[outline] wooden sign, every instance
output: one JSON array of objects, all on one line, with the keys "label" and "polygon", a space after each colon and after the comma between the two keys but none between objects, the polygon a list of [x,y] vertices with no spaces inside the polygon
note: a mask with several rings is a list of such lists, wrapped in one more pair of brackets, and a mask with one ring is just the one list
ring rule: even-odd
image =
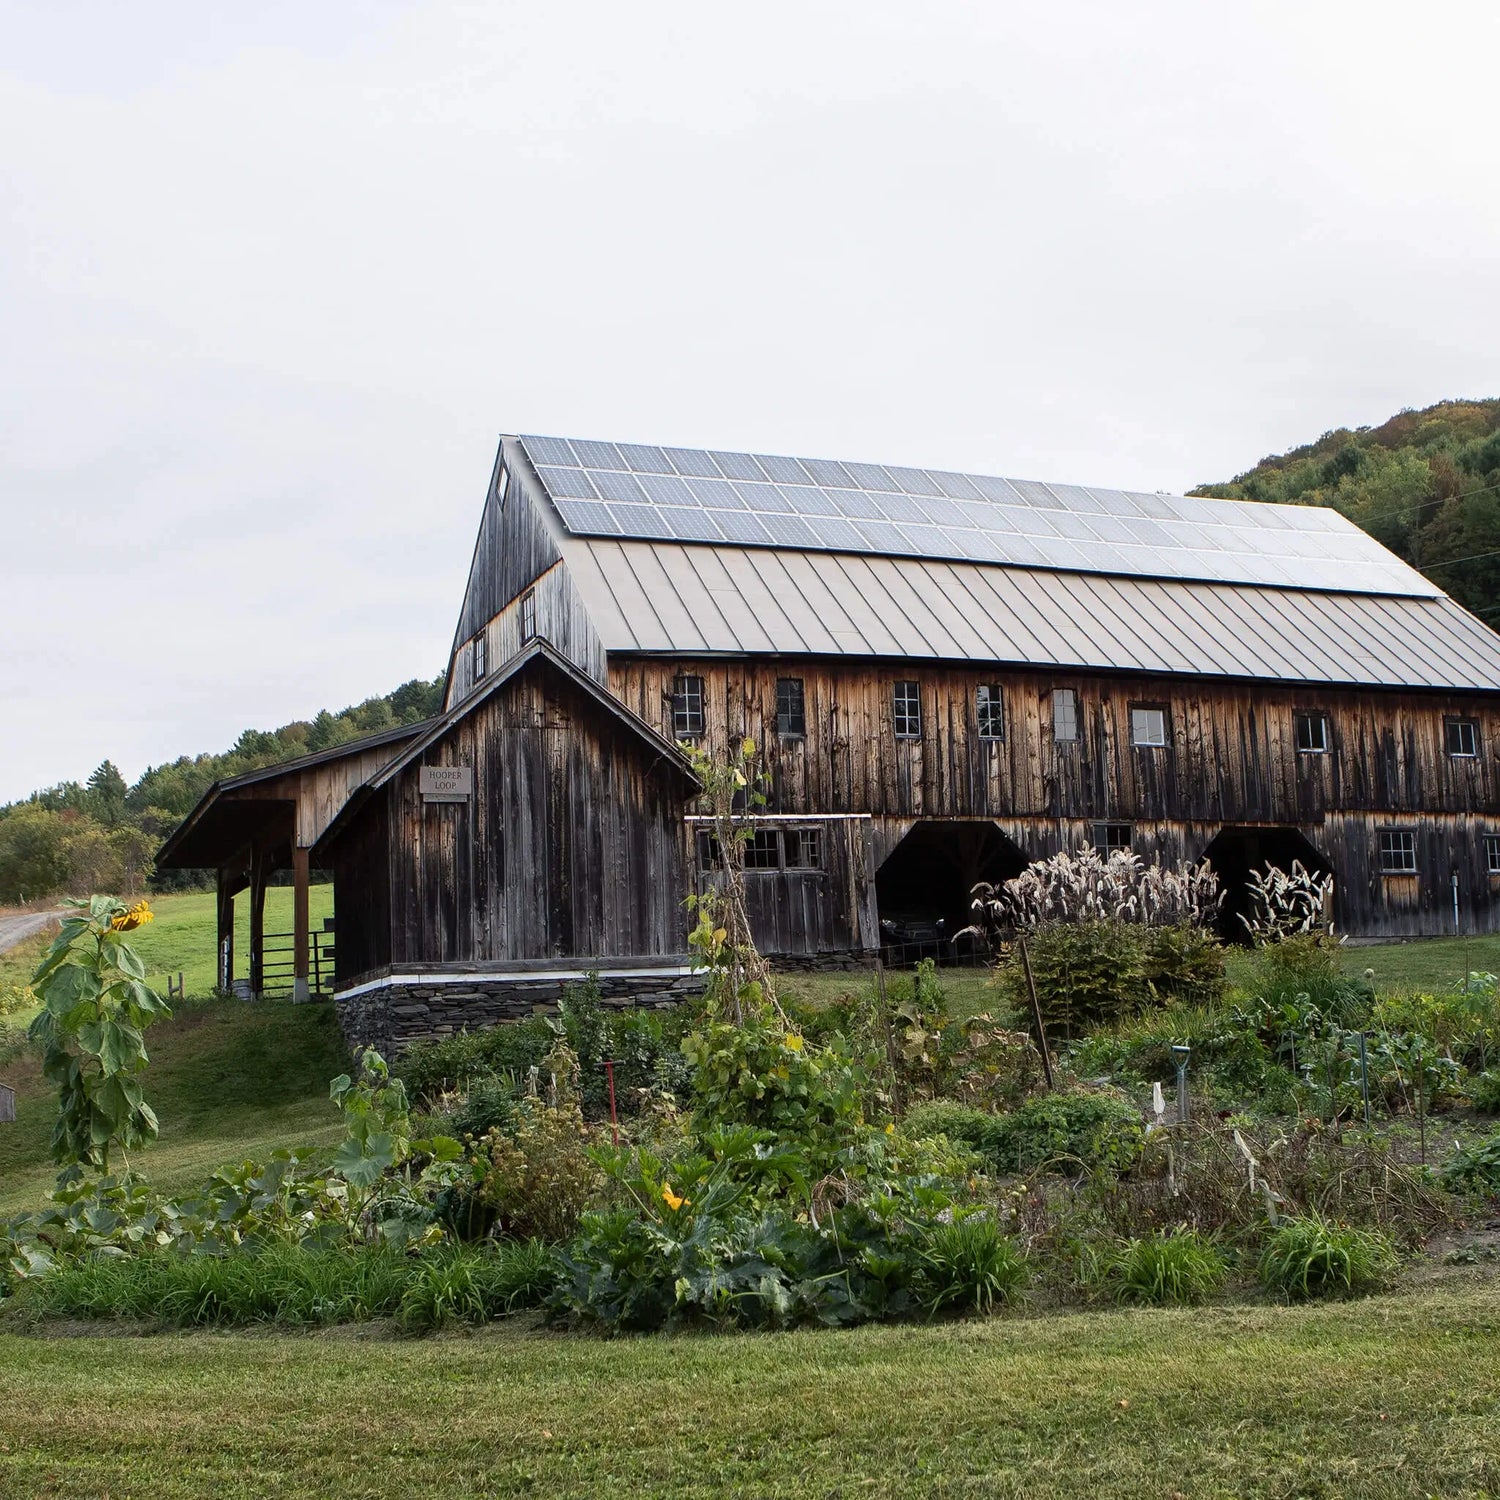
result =
[{"label": "wooden sign", "polygon": [[473,768],[466,766],[438,767],[423,765],[420,769],[419,788],[422,801],[429,803],[461,803],[469,801],[473,795]]}]

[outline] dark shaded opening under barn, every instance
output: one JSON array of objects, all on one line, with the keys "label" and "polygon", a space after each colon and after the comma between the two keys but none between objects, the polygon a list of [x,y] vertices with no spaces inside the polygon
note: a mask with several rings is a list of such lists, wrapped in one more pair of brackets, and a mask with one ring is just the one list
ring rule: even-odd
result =
[{"label": "dark shaded opening under barn", "polygon": [[1249,941],[1244,919],[1250,912],[1249,878],[1253,870],[1263,872],[1267,863],[1289,874],[1295,861],[1319,877],[1331,873],[1333,865],[1296,827],[1223,828],[1207,847],[1203,855],[1217,875],[1225,894],[1218,925],[1220,934],[1226,941],[1245,943]]},{"label": "dark shaded opening under barn", "polygon": [[925,821],[917,823],[898,843],[876,873],[876,887],[883,961],[897,965],[911,964],[926,956],[943,963],[968,961],[977,954],[973,940],[954,938],[972,921],[972,887],[981,882],[998,883],[1018,876],[1030,863],[1025,853],[990,821]]}]

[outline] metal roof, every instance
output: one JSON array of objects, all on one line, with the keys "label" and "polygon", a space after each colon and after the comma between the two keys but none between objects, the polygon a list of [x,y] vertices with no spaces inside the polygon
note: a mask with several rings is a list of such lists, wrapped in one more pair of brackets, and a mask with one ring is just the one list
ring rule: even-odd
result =
[{"label": "metal roof", "polygon": [[1153,494],[884,465],[530,436],[518,440],[564,527],[572,534],[894,557],[919,557],[1116,576],[1190,579],[1341,592],[1438,598],[1442,592],[1343,516],[1327,508]]},{"label": "metal roof", "polygon": [[606,652],[853,655],[1250,678],[1334,684],[1500,690],[1500,638],[1446,596],[1388,596],[996,566],[963,561],[568,536],[562,541],[565,560]]}]

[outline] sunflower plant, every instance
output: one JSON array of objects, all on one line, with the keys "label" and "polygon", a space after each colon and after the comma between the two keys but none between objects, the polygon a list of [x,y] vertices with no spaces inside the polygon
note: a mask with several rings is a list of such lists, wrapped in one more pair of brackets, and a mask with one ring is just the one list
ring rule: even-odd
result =
[{"label": "sunflower plant", "polygon": [[64,1169],[61,1182],[77,1182],[86,1167],[108,1175],[112,1158],[157,1137],[157,1118],[144,1099],[141,1078],[149,1062],[143,1032],[154,1020],[171,1014],[164,1000],[145,984],[146,967],[125,936],[153,919],[145,900],[129,905],[113,897],[97,896],[67,903],[72,913],[63,920],[57,937],[32,976],[31,986],[43,1007],[29,1029],[29,1037],[42,1048],[44,1075],[58,1086],[59,1108],[51,1144],[53,1157]]}]

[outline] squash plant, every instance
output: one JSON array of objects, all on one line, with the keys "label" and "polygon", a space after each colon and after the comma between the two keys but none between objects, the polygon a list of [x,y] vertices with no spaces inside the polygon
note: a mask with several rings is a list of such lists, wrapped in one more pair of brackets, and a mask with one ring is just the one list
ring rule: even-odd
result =
[{"label": "squash plant", "polygon": [[143,1032],[154,1020],[171,1014],[167,1005],[145,982],[145,966],[125,935],[153,919],[145,900],[130,905],[110,896],[68,901],[72,914],[63,919],[57,938],[31,977],[31,986],[43,1005],[28,1034],[42,1048],[44,1075],[58,1087],[59,1110],[51,1141],[52,1156],[64,1169],[60,1181],[77,1182],[86,1167],[108,1175],[113,1153],[120,1154],[157,1137],[157,1118],[143,1097],[141,1076],[149,1062]]}]

